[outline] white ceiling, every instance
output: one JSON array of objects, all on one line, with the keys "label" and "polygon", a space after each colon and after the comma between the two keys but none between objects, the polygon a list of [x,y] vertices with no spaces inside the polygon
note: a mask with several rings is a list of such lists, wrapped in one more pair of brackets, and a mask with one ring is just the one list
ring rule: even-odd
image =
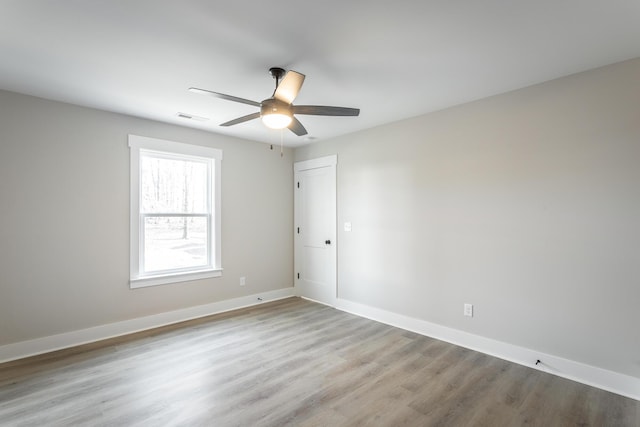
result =
[{"label": "white ceiling", "polygon": [[[311,137],[321,140],[440,109],[631,58],[640,57],[640,0],[325,0],[313,2],[301,0],[243,1],[183,0],[0,0],[0,89],[183,125],[268,143],[280,142],[280,131],[269,131],[257,120],[224,129],[217,124],[257,111],[255,107],[191,93],[186,90],[194,86],[259,101],[272,95],[274,82],[266,70],[274,65],[298,71],[308,76],[295,104],[331,105],[362,108],[359,118],[299,116]],[[306,145],[310,140],[285,131],[286,146]],[[210,118],[206,123],[177,117],[178,111]]]}]

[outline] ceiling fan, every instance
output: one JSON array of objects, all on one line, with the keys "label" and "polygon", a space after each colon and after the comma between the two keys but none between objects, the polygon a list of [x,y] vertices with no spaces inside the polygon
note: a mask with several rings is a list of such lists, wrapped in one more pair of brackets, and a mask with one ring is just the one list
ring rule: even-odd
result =
[{"label": "ceiling fan", "polygon": [[359,116],[360,109],[354,108],[308,105],[292,105],[293,101],[297,96],[305,79],[305,75],[291,70],[285,73],[284,69],[277,67],[273,67],[268,70],[276,82],[276,86],[272,97],[259,102],[194,87],[188,88],[191,92],[209,95],[231,101],[259,107],[260,111],[220,124],[220,126],[231,126],[255,119],[260,117],[266,126],[273,129],[281,129],[288,128],[298,136],[306,135],[307,131],[298,119],[293,115],[346,116]]}]

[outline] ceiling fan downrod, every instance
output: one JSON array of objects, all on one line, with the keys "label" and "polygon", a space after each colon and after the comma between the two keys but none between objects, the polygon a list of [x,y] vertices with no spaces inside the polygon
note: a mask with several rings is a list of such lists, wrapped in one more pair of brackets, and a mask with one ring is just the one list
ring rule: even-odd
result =
[{"label": "ceiling fan downrod", "polygon": [[[273,67],[269,69],[269,72],[276,82],[275,83],[275,87],[276,91],[278,87],[281,80],[285,74],[286,72],[285,70],[279,67]],[[275,89],[274,91],[275,94]]]}]

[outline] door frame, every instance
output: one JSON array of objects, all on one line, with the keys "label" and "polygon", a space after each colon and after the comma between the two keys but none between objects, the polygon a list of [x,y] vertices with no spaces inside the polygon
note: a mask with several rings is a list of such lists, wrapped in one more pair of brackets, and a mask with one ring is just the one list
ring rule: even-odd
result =
[{"label": "door frame", "polygon": [[[301,172],[320,168],[333,167],[333,179],[334,185],[332,189],[334,201],[333,221],[334,227],[332,239],[335,243],[332,247],[333,252],[332,256],[334,261],[333,264],[335,270],[332,275],[333,279],[333,284],[331,301],[326,305],[335,306],[338,294],[338,277],[337,272],[338,268],[337,259],[337,154],[296,162],[294,164],[294,225],[294,291],[295,295],[306,298],[301,292],[298,275],[301,270],[300,261],[300,253],[302,249],[301,235],[297,231],[300,214],[298,184]],[[315,301],[323,304],[327,303],[320,301]]]}]

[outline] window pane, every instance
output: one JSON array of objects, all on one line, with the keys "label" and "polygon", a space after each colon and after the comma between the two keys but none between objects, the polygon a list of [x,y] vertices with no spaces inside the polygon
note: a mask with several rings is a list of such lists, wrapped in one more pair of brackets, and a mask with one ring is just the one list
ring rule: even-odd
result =
[{"label": "window pane", "polygon": [[156,157],[152,154],[141,154],[141,198],[141,212],[146,213],[208,213],[208,199],[207,195],[208,183],[208,163],[183,159],[176,159]]},{"label": "window pane", "polygon": [[206,217],[146,217],[144,223],[144,234],[145,240],[144,251],[144,271],[149,272],[195,267],[204,267],[208,265],[207,242],[208,230]]}]

